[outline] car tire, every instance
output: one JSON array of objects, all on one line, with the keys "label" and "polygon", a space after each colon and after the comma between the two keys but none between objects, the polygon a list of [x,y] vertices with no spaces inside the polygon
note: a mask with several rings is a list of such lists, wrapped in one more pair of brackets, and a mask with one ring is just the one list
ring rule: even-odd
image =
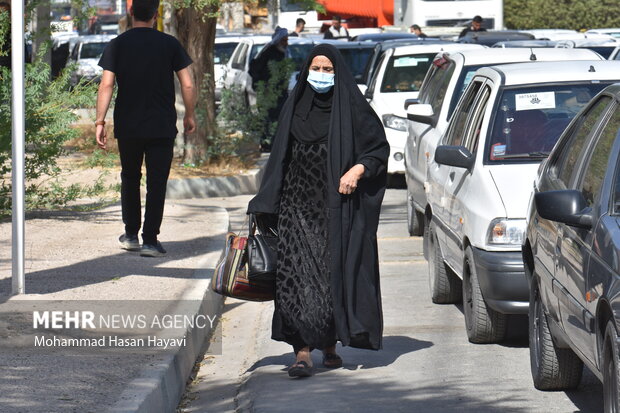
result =
[{"label": "car tire", "polygon": [[540,390],[564,390],[576,388],[581,380],[583,369],[583,363],[571,349],[561,348],[556,347],[549,327],[546,313],[541,298],[538,282],[535,277],[531,282],[529,313],[529,341],[531,370],[534,386]]},{"label": "car tire", "polygon": [[417,211],[414,205],[411,197],[407,191],[407,217],[408,231],[410,236],[420,236],[424,234],[424,214]]},{"label": "car tire", "polygon": [[618,334],[613,322],[610,320],[607,324],[603,349],[603,381],[604,413],[620,413],[620,376],[619,378],[620,371],[618,363],[620,357],[616,343],[618,342]]},{"label": "car tire", "polygon": [[507,315],[498,312],[488,307],[485,301],[480,288],[477,272],[475,265],[472,248],[468,246],[465,251],[465,258],[463,276],[463,286],[462,290],[463,298],[463,305],[466,329],[469,341],[476,344],[495,343],[500,342],[505,338],[507,329]]},{"label": "car tire", "polygon": [[436,233],[436,229],[431,224],[428,231],[429,243],[429,284],[432,302],[436,304],[449,304],[458,303],[462,296],[462,285],[461,281],[458,277],[447,265],[443,260],[442,254]]}]

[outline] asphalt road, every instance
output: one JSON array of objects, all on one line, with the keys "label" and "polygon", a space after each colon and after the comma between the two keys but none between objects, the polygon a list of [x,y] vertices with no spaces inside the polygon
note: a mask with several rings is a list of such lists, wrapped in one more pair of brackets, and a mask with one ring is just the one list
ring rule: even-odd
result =
[{"label": "asphalt road", "polygon": [[[338,349],[345,362],[344,367],[336,370],[322,369],[320,352],[316,351],[312,358],[317,369],[315,376],[307,379],[290,379],[285,370],[294,360],[291,348],[285,344],[270,340],[271,304],[227,300],[223,322],[223,354],[207,355],[195,381],[189,388],[181,412],[194,412],[375,412],[602,412],[602,386],[592,374],[586,370],[581,386],[574,392],[541,392],[533,388],[530,372],[526,317],[512,319],[508,338],[504,343],[495,345],[474,345],[467,341],[461,305],[434,305],[430,299],[427,277],[427,264],[422,255],[422,240],[418,237],[409,237],[406,231],[405,190],[389,189],[384,202],[379,231],[379,244],[385,329],[383,350],[376,352],[347,348]],[[236,204],[229,199],[229,206]]]}]

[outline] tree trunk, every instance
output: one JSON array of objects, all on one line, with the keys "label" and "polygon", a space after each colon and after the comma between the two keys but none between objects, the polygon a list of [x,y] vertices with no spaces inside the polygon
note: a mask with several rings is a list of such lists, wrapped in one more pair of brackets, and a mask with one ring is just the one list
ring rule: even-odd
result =
[{"label": "tree trunk", "polygon": [[216,24],[216,18],[217,6],[208,6],[201,10],[197,10],[192,7],[175,10],[177,37],[195,63],[190,66],[190,70],[198,95],[196,113],[198,126],[196,132],[191,135],[185,135],[185,146],[183,152],[183,162],[195,163],[204,158],[210,139],[216,134],[215,109],[214,58],[213,54]]}]

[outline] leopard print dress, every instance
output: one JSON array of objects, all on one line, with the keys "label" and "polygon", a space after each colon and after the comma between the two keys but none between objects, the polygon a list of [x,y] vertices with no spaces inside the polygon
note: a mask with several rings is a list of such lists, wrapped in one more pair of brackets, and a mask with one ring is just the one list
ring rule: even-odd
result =
[{"label": "leopard print dress", "polygon": [[299,142],[292,138],[291,143],[291,151],[282,191],[278,224],[279,239],[275,307],[273,325],[273,338],[288,342],[297,350],[305,346],[322,349],[336,343],[330,287],[328,239],[327,234],[327,143],[309,144]]}]

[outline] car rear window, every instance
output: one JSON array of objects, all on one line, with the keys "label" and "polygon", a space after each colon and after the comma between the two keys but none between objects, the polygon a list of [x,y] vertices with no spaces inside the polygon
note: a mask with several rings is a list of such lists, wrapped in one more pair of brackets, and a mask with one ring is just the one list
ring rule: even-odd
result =
[{"label": "car rear window", "polygon": [[539,161],[547,156],[566,127],[578,112],[600,91],[611,82],[600,82],[596,83],[567,84],[543,86],[523,86],[511,89],[505,89],[498,100],[499,104],[488,141],[485,159],[490,162],[522,161]]},{"label": "car rear window", "polygon": [[398,92],[406,92],[419,91],[421,85],[423,81],[427,71],[433,60],[435,53],[429,53],[427,54],[414,54],[402,56],[392,56],[388,61],[381,86],[381,93]]},{"label": "car rear window", "polygon": [[338,48],[346,63],[349,69],[353,75],[357,82],[361,81],[364,70],[369,59],[374,49],[371,47],[366,47],[364,48]]},{"label": "car rear window", "polygon": [[80,59],[93,58],[98,58],[102,55],[103,51],[107,45],[107,42],[96,42],[98,43],[92,42],[94,43],[83,43],[81,48],[80,55]]},{"label": "car rear window", "polygon": [[216,43],[214,53],[214,63],[219,64],[226,65],[233,53],[238,43],[239,42],[231,42],[229,43]]}]

